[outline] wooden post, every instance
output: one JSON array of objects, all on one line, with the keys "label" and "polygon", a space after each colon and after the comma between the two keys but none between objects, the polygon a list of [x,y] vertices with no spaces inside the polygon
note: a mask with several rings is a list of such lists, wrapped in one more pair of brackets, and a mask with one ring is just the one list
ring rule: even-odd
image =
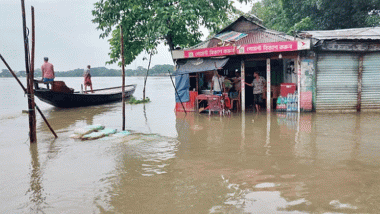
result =
[{"label": "wooden post", "polygon": [[267,58],[267,72],[266,70],[267,76],[267,84],[266,88],[268,89],[266,89],[267,97],[266,95],[267,99],[267,112],[269,113],[271,110],[271,71],[270,58]]},{"label": "wooden post", "polygon": [[[30,95],[30,99],[31,109],[30,107],[29,114],[30,116],[33,120],[33,129],[36,133],[36,116],[35,109],[34,92],[33,88],[34,82],[34,69],[35,49],[35,21],[34,12],[34,8],[32,5],[31,9],[32,21],[32,42],[31,57],[30,66],[29,83],[29,87],[28,92]],[[35,133],[34,140],[35,138],[35,142],[37,142],[37,138]]]},{"label": "wooden post", "polygon": [[32,111],[34,111],[33,101],[31,97],[31,94],[33,90],[33,84],[30,84],[30,74],[29,51],[28,37],[26,27],[25,9],[24,0],[21,0],[22,13],[23,25],[23,31],[24,45],[25,57],[26,75],[27,89],[28,105],[29,125],[29,133],[30,143],[35,143],[36,141],[36,135],[35,116],[35,112],[33,115]]},{"label": "wooden post", "polygon": [[124,132],[125,128],[125,72],[124,51],[123,34],[122,26],[120,25],[121,43],[121,49],[122,67],[122,119],[122,129]]},{"label": "wooden post", "polygon": [[296,66],[297,72],[297,89],[298,93],[297,94],[298,97],[297,108],[299,114],[301,111],[300,105],[301,97],[301,59],[299,53],[298,56],[296,65],[297,67]]},{"label": "wooden post", "polygon": [[361,106],[362,90],[362,81],[363,69],[363,65],[364,57],[362,53],[359,58],[359,65],[358,82],[358,88],[357,105],[357,112],[360,112],[361,110]]},{"label": "wooden post", "polygon": [[242,112],[245,112],[245,65],[244,58],[241,62],[241,108]]},{"label": "wooden post", "polygon": [[197,71],[196,76],[196,91],[198,94],[199,90],[199,74]]}]

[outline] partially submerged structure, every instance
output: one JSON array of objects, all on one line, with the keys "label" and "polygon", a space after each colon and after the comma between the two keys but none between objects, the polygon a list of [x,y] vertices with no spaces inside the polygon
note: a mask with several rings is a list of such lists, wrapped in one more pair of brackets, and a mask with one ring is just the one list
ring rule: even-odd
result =
[{"label": "partially submerged structure", "polygon": [[[295,37],[265,28],[257,17],[244,15],[240,17],[213,37],[191,48],[173,51],[172,55],[176,62],[177,85],[183,102],[189,101],[191,97],[195,97],[199,94],[207,93],[214,70],[220,69],[225,77],[233,77],[236,71],[240,73],[242,81],[250,83],[253,79],[253,72],[257,72],[266,79],[267,84],[265,96],[267,112],[275,109],[277,99],[288,86],[292,84],[297,88],[293,95],[294,106],[290,111],[306,111],[319,110],[357,111],[368,109],[380,108],[380,93],[376,93],[380,88],[380,72],[376,72],[380,67],[380,61],[378,61],[380,54],[380,28],[368,28],[328,31],[308,31],[302,32]],[[240,103],[242,112],[246,110],[253,102],[252,88],[241,84]]]},{"label": "partially submerged structure", "polygon": [[316,72],[311,75],[313,86],[313,105],[315,110],[320,111],[324,110],[353,111],[369,110],[380,109],[380,27],[373,27],[369,28],[361,28],[338,30],[314,31],[309,31],[301,32],[297,37],[304,38],[311,38],[313,50],[309,55],[310,59],[314,61],[314,65]]}]

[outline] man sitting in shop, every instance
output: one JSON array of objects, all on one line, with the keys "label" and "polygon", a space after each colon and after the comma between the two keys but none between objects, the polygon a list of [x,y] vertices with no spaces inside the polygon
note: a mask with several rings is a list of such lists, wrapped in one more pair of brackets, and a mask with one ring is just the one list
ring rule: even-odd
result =
[{"label": "man sitting in shop", "polygon": [[210,92],[214,93],[212,94],[215,95],[222,95],[222,91],[224,88],[224,79],[226,79],[222,76],[221,76],[219,72],[215,70],[214,72],[214,76],[213,76],[211,84],[211,88]]},{"label": "man sitting in shop", "polygon": [[251,84],[249,84],[245,82],[246,85],[253,87],[254,107],[255,105],[256,111],[257,112],[261,111],[260,110],[260,107],[263,103],[263,94],[266,90],[266,81],[264,77],[258,75],[260,74],[256,71],[254,73],[254,78]]}]

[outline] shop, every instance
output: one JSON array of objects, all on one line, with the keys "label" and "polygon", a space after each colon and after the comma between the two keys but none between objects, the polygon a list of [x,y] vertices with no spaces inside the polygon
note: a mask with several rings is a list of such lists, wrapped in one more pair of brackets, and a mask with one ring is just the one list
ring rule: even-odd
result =
[{"label": "shop", "polygon": [[[301,78],[303,64],[306,70],[312,63],[308,61],[302,61],[310,48],[310,40],[297,38],[278,32],[267,29],[261,25],[261,21],[255,17],[242,16],[233,23],[225,28],[214,37],[191,48],[182,50],[173,50],[172,55],[176,62],[176,87],[178,91],[177,102],[183,101],[190,111],[198,110],[200,102],[197,97],[206,99],[208,95],[212,96],[211,89],[212,79],[216,70],[227,81],[223,90],[227,95],[222,95],[225,106],[232,110],[252,111],[254,108],[253,87],[245,84],[234,85],[236,78],[241,78],[241,82],[252,83],[255,71],[265,79],[265,90],[262,95],[263,101],[260,106],[267,111],[298,111],[312,109],[312,94],[305,93],[304,99],[299,98],[301,94],[309,89],[311,93],[311,86],[307,85],[310,81],[306,81]],[[182,107],[178,104],[176,110],[180,111]],[[297,92],[303,89],[302,93]],[[231,87],[228,82],[232,83]]]},{"label": "shop", "polygon": [[370,111],[380,109],[380,42],[380,27],[374,27],[370,28],[361,28],[340,30],[318,31],[306,31],[299,34],[299,38],[311,38],[313,48],[309,55],[309,61],[315,61],[316,72],[312,77],[314,86],[312,90],[313,98],[313,106],[316,111],[334,111],[345,112],[350,111],[354,112],[359,111]]}]

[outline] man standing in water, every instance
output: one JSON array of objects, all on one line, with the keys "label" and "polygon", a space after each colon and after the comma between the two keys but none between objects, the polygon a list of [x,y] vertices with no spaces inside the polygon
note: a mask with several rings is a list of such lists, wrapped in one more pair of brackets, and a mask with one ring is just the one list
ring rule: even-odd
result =
[{"label": "man standing in water", "polygon": [[55,76],[54,69],[53,65],[52,64],[48,62],[48,57],[44,57],[44,63],[41,67],[42,75],[42,81],[45,82],[50,82],[54,81]]},{"label": "man standing in water", "polygon": [[253,87],[253,91],[254,103],[256,110],[258,113],[260,110],[260,106],[262,105],[263,101],[263,94],[266,90],[266,82],[264,78],[265,77],[259,76],[259,74],[256,70],[254,73],[254,78],[252,84],[244,83],[247,85]]}]

